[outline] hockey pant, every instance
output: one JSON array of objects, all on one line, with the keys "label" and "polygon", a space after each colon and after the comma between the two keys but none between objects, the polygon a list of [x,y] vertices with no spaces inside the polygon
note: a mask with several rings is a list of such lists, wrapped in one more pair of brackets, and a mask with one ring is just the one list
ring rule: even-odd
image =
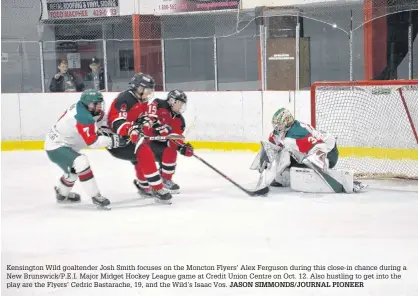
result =
[{"label": "hockey pant", "polygon": [[62,196],[68,196],[72,189],[77,178],[79,179],[83,188],[87,194],[91,197],[97,196],[99,194],[99,190],[88,160],[88,157],[75,151],[69,147],[61,147],[53,150],[47,150],[46,152],[50,160],[61,168],[64,173],[59,180],[58,191]]},{"label": "hockey pant", "polygon": [[[114,157],[121,159],[130,161],[134,165],[137,178],[141,187],[148,190],[150,186],[155,190],[159,190],[163,188],[163,185],[160,173],[156,165],[156,161],[160,162],[160,166],[162,166],[162,161],[165,154],[161,146],[154,147],[153,143],[143,143],[137,151],[136,155],[134,154],[135,146],[136,145],[130,144],[124,147],[108,150]],[[169,174],[167,174],[162,171],[162,175],[165,179]],[[172,171],[174,172],[175,165]]]}]

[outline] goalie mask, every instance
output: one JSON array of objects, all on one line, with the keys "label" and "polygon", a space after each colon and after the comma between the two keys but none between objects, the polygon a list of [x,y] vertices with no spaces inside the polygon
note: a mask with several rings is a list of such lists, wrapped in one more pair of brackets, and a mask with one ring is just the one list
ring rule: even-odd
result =
[{"label": "goalie mask", "polygon": [[167,97],[167,101],[172,111],[177,114],[181,114],[184,113],[187,107],[187,97],[185,93],[183,91],[179,90],[173,90],[168,93]]},{"label": "goalie mask", "polygon": [[275,112],[272,118],[272,125],[275,131],[279,133],[280,134],[284,134],[291,128],[294,123],[294,118],[290,111],[284,108],[280,108],[279,110]]}]

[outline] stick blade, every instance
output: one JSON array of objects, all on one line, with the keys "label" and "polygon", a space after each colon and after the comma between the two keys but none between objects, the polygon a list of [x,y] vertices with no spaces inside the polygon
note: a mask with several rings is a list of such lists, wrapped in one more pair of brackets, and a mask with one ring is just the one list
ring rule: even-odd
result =
[{"label": "stick blade", "polygon": [[267,195],[269,191],[269,187],[267,185],[266,187],[253,191],[248,191],[247,193],[251,196],[262,196]]}]

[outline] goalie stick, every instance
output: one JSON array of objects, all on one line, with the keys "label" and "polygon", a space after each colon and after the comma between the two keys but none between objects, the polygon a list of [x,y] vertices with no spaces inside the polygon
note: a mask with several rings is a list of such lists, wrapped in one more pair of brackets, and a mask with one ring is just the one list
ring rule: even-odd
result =
[{"label": "goalie stick", "polygon": [[335,193],[344,193],[346,192],[343,186],[343,185],[330,175],[323,171],[320,167],[313,163],[308,160],[309,159],[304,158],[302,161],[303,165],[304,164],[308,167],[314,170],[324,181]]},{"label": "goalie stick", "polygon": [[[346,190],[345,190],[343,185],[329,174],[319,167],[319,166],[312,162],[306,157],[302,159],[299,158],[297,153],[292,149],[289,150],[289,151],[294,159],[301,163],[305,165],[316,172],[324,182],[326,184],[336,193],[346,193]],[[284,143],[281,140],[281,144],[285,147]]]}]

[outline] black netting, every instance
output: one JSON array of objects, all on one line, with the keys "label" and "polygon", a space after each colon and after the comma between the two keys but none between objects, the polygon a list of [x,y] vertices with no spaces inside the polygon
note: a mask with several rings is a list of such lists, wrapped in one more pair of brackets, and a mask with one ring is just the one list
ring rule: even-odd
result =
[{"label": "black netting", "polygon": [[[3,92],[11,92],[49,89],[50,82],[59,65],[60,60],[69,59],[77,68],[70,68],[82,80],[90,70],[89,64],[94,57],[98,59],[112,82],[107,89],[119,90],[125,88],[127,79],[136,71],[146,71],[156,77],[159,88],[184,87],[196,90],[307,90],[314,81],[332,80],[393,79],[409,79],[418,76],[418,61],[416,39],[418,31],[418,0],[389,1],[385,0],[338,2],[328,2],[282,7],[259,7],[248,9],[231,9],[208,11],[192,11],[170,14],[80,17],[62,18],[51,18],[41,5],[41,1],[23,0],[4,0],[2,4],[2,38],[4,67],[11,70],[2,72],[2,81],[16,81],[3,84]],[[366,65],[370,48],[381,48],[381,56],[373,63],[381,63],[368,72]],[[385,33],[388,41],[376,37],[366,42],[372,27],[379,28],[387,23],[388,27]],[[365,42],[375,43],[366,49]]]}]

